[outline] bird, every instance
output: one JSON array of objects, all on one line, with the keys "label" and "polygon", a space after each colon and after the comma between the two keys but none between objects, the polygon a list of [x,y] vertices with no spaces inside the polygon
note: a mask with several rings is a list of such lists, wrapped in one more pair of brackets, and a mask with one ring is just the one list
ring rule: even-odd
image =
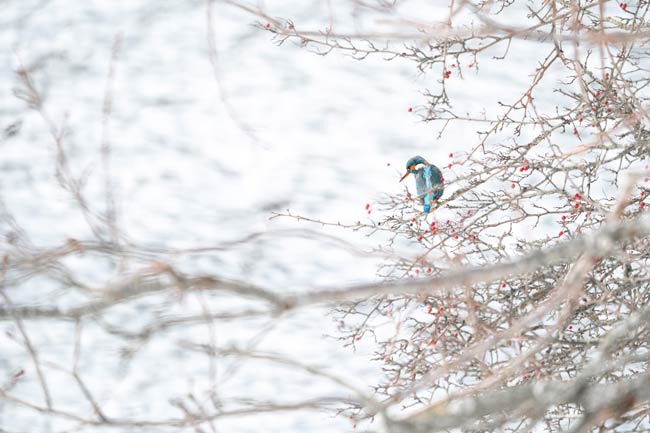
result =
[{"label": "bird", "polygon": [[439,168],[429,162],[419,155],[409,159],[406,164],[406,172],[399,181],[401,182],[410,174],[414,174],[416,182],[416,188],[418,200],[423,206],[423,212],[429,213],[434,202],[436,202],[443,194],[444,189],[442,173]]}]

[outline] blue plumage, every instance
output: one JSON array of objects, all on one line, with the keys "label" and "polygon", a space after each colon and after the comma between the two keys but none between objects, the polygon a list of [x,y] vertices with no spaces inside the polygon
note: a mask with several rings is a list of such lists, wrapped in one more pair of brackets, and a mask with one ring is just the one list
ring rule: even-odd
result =
[{"label": "blue plumage", "polygon": [[414,156],[407,161],[406,166],[407,171],[400,181],[404,180],[410,173],[414,174],[416,181],[416,190],[419,202],[423,205],[423,209],[425,213],[429,213],[433,204],[443,195],[444,185],[442,181],[442,172],[434,165],[429,163],[422,156]]}]

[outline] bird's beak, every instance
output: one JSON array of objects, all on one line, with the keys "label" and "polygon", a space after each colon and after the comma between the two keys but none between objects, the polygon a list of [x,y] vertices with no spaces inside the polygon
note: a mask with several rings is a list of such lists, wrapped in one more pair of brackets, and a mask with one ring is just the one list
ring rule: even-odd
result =
[{"label": "bird's beak", "polygon": [[410,170],[408,170],[402,177],[400,180],[401,183],[410,173]]}]

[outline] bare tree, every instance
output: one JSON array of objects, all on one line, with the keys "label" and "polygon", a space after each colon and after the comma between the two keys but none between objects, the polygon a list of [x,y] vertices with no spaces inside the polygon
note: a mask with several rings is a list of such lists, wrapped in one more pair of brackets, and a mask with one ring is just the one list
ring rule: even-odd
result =
[{"label": "bare tree", "polygon": [[[294,42],[321,55],[340,51],[360,61],[372,55],[395,61],[410,61],[418,72],[434,79],[434,86],[424,91],[427,103],[413,110],[442,137],[458,124],[477,129],[470,149],[450,153],[444,179],[445,193],[432,215],[423,214],[408,188],[375,204],[379,217],[356,223],[331,222],[287,211],[271,216],[360,231],[384,240],[385,246],[375,252],[387,258],[378,272],[384,281],[349,287],[311,288],[289,294],[213,273],[184,269],[175,258],[227,249],[233,244],[182,249],[158,248],[132,243],[122,231],[111,184],[110,146],[111,82],[122,39],[116,37],[107,81],[101,151],[106,200],[101,210],[92,206],[84,195],[83,180],[67,164],[64,125],[57,124],[48,113],[46,101],[27,66],[19,67],[17,95],[43,118],[56,149],[56,181],[72,197],[92,232],[92,239],[70,239],[62,245],[44,247],[34,244],[6,207],[1,218],[6,231],[2,246],[0,319],[14,324],[13,338],[28,354],[40,396],[22,397],[13,391],[25,377],[26,366],[9,373],[0,387],[1,402],[54,420],[65,430],[107,428],[218,431],[221,419],[272,412],[328,408],[374,431],[403,432],[460,431],[650,431],[648,240],[650,221],[644,213],[648,177],[648,21],[649,1],[632,4],[600,1],[477,2],[450,0],[445,18],[438,23],[403,15],[398,1],[350,1],[355,31],[305,28],[288,18],[277,18],[272,10],[228,0],[230,5],[247,11],[258,18],[257,26],[279,44]],[[191,394],[171,400],[177,414],[163,420],[105,411],[79,368],[84,328],[128,343],[127,361],[157,336],[168,338],[176,328],[207,327],[207,343],[181,342],[183,351],[209,359],[210,401]],[[386,373],[381,382],[356,386],[342,371],[256,350],[256,335],[242,345],[218,345],[216,332],[232,323],[256,320],[274,324],[291,313],[314,309],[325,303],[335,310],[341,344],[352,346],[371,341]],[[223,398],[214,379],[217,361],[232,358],[241,362],[260,361],[329,382],[338,392],[295,399],[258,400]],[[506,61],[519,50],[529,50],[532,68],[526,85],[514,100],[499,100],[479,114],[454,105],[449,83],[474,73],[481,80],[483,62]],[[41,359],[47,344],[35,344],[26,324],[44,320],[73,328],[75,350],[71,366],[50,365]],[[48,375],[60,372],[85,401],[86,412],[58,403]],[[68,262],[73,258],[90,258],[110,263],[112,271],[88,284]],[[24,286],[38,283],[42,279],[73,296],[63,302],[43,288],[43,301],[15,300]],[[212,1],[206,1],[208,52],[218,81],[219,73],[214,37]],[[142,304],[148,309],[136,326],[116,319],[115,311],[124,307],[132,316]],[[178,298],[196,295],[200,306],[189,314],[173,311]],[[416,247],[416,255],[399,254],[404,244]],[[233,243],[245,243],[265,234],[255,233]]]},{"label": "bare tree", "polygon": [[[454,211],[447,219],[423,217],[408,191],[380,202],[384,214],[378,221],[350,227],[389,234],[389,245],[404,238],[419,242],[419,255],[387,262],[379,273],[397,287],[410,278],[409,290],[391,289],[377,297],[337,308],[344,323],[342,340],[351,345],[364,335],[377,341],[377,357],[385,362],[386,380],[374,387],[386,404],[409,408],[411,414],[393,426],[398,431],[434,431],[456,427],[484,430],[528,431],[536,425],[551,431],[603,429],[648,430],[648,400],[638,392],[648,386],[647,361],[648,329],[639,318],[647,315],[647,242],[642,235],[626,239],[606,234],[615,227],[641,228],[647,190],[647,55],[647,2],[631,5],[608,2],[451,2],[446,19],[438,23],[401,16],[397,4],[356,2],[360,11],[381,24],[362,34],[337,33],[336,29],[308,30],[289,20],[276,19],[258,10],[260,28],[266,28],[279,44],[293,40],[322,54],[341,50],[360,60],[372,55],[409,60],[424,74],[438,77],[435,87],[425,91],[429,103],[415,110],[444,136],[450,125],[460,123],[477,127],[476,140],[467,152],[452,154],[445,179],[446,195],[439,208]],[[501,101],[478,114],[454,105],[447,84],[479,70],[485,60],[504,60],[521,49],[534,51],[535,63],[528,84],[514,101]],[[584,239],[591,240],[560,260],[544,260],[544,252],[567,251]],[[451,269],[481,265],[479,272],[449,273]]]}]

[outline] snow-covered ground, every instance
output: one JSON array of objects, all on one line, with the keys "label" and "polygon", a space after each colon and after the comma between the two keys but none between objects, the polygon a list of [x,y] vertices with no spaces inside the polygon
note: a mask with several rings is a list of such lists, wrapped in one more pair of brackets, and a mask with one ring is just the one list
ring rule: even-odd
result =
[{"label": "snow-covered ground", "polygon": [[[54,181],[54,145],[42,118],[12,94],[19,84],[14,71],[21,65],[33,68],[33,80],[46,97],[45,109],[58,125],[66,119],[68,133],[64,141],[74,173],[90,172],[86,190],[92,204],[102,209],[104,197],[100,158],[103,102],[113,43],[118,34],[122,39],[112,85],[113,112],[108,124],[112,155],[112,177],[119,209],[119,225],[134,242],[155,246],[210,246],[255,232],[304,227],[304,223],[280,219],[269,220],[270,212],[288,209],[302,215],[334,221],[353,221],[369,218],[363,206],[384,194],[397,192],[404,161],[416,153],[445,166],[450,152],[460,154],[474,142],[474,131],[466,125],[451,125],[441,141],[433,126],[419,122],[418,108],[427,102],[421,92],[441,78],[438,72],[420,76],[414,64],[398,59],[388,62],[375,55],[360,62],[336,52],[320,57],[291,43],[275,46],[269,33],[253,26],[254,16],[219,1],[212,4],[219,83],[208,56],[205,1],[136,0],[128,1],[17,0],[0,2],[0,129],[19,121],[18,134],[0,140],[0,196],[36,245],[55,245],[66,239],[91,237],[74,202]],[[205,326],[172,331],[150,341],[126,363],[123,353],[130,348],[122,339],[106,336],[91,324],[83,330],[82,374],[106,413],[150,417],[183,416],[168,400],[194,393],[205,400],[209,365],[206,359],[183,348],[178,342],[206,342]],[[247,280],[278,290],[347,284],[374,279],[378,258],[361,258],[317,237],[270,235],[199,261],[186,258],[183,266]],[[250,343],[254,336],[258,349],[289,354],[300,361],[324,366],[363,386],[370,386],[381,370],[365,350],[354,352],[328,336],[336,333],[335,326],[325,307],[293,313],[272,326],[262,318],[218,325],[215,338],[219,346]],[[329,382],[256,362],[241,363],[224,360],[216,368],[217,395],[223,397],[299,400],[335,392]],[[68,367],[74,351],[74,326],[35,321],[26,325],[49,371],[54,400],[72,412],[91,412],[68,375],[57,373],[52,363]],[[471,73],[463,81],[453,76],[448,85],[456,104],[465,104],[467,111],[481,112],[487,103],[522,91],[531,72],[488,61],[483,66],[480,85]],[[349,420],[326,413],[304,411],[230,418],[216,422],[216,431],[251,432],[330,432],[351,429]],[[294,20],[298,28],[325,28],[333,15],[339,28],[355,28],[349,1],[286,1],[265,3],[267,12]],[[28,374],[14,391],[21,397],[41,403],[41,395],[25,351],[6,334],[0,335],[0,374],[7,376],[23,366]],[[71,427],[67,422],[0,402],[0,432],[49,432]],[[115,309],[112,320],[135,324],[154,311],[177,312],[198,310],[197,298],[144,301],[138,311]],[[445,1],[438,10],[412,1],[407,12],[442,20]],[[329,231],[363,248],[377,243],[356,232]],[[28,288],[8,291],[14,300],[40,302],[29,297],[41,291]],[[76,265],[91,281],[103,265],[85,261]],[[530,54],[513,52],[510,66]],[[3,330],[16,333],[12,323],[4,322]]]}]

